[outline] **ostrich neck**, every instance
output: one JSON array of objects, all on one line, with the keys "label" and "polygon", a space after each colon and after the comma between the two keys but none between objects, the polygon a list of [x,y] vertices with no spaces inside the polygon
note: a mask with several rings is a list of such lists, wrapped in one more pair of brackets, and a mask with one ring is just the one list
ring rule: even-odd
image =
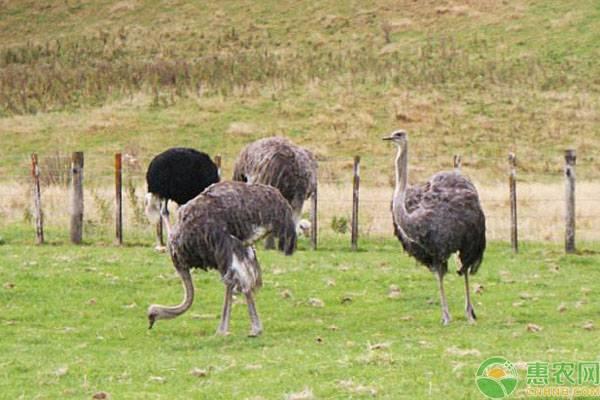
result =
[{"label": "ostrich neck", "polygon": [[193,302],[194,294],[194,289],[193,284],[190,273],[189,269],[184,269],[180,270],[177,270],[182,280],[185,292],[183,301],[178,305],[170,307],[164,306],[157,306],[158,311],[159,313],[160,319],[169,319],[174,318],[182,314],[190,308]]},{"label": "ostrich neck", "polygon": [[398,146],[398,150],[396,158],[396,182],[393,201],[393,208],[398,214],[400,220],[404,220],[407,216],[407,213],[405,203],[406,190],[408,175],[407,167],[408,155],[407,143],[405,143],[401,146]]}]

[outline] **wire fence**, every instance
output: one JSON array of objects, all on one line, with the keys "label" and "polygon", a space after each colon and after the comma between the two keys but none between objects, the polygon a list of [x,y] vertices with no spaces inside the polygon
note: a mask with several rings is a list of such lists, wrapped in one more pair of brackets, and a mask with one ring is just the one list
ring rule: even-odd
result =
[{"label": "wire fence", "polygon": [[[564,154],[536,155],[516,162],[518,233],[520,240],[560,242],[565,238],[566,196],[565,191]],[[472,179],[478,189],[486,218],[488,240],[511,241],[511,204],[508,180],[509,166],[506,156],[483,157],[476,155],[462,154],[461,171]],[[318,235],[338,235],[350,241],[353,204],[353,157],[328,157],[319,160]],[[392,236],[391,201],[395,179],[393,157],[371,157],[362,155],[360,188],[358,200],[358,236]],[[115,195],[114,154],[102,153],[86,153],[84,163],[84,236],[104,235],[107,239],[114,238],[116,214]],[[39,154],[39,175],[44,226],[66,232],[69,228],[71,193],[71,153]],[[32,225],[32,241],[35,235],[32,167],[30,155],[18,155],[9,159],[15,173],[0,172],[0,218],[6,227],[13,223],[26,223]],[[150,226],[144,214],[145,170],[153,155],[123,154],[122,161],[123,209],[122,220],[125,242],[130,234],[154,235],[154,227]],[[596,228],[600,222],[600,185],[598,165],[593,158],[587,158],[584,153],[577,161],[576,205],[575,220],[577,241],[600,241],[600,231]],[[449,154],[447,159],[417,155],[410,157],[409,178],[410,183],[422,182],[439,170],[453,168],[453,155]],[[235,160],[223,157],[222,179],[230,179]],[[308,201],[305,207],[305,217],[309,218],[310,206]],[[544,171],[538,172],[541,164]]]}]

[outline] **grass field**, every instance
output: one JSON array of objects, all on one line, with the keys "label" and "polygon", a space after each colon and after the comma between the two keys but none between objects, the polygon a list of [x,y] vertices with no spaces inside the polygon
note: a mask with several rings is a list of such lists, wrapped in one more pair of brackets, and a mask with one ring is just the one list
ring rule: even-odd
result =
[{"label": "grass field", "polygon": [[149,241],[142,238],[139,245],[129,247],[50,245],[38,247],[22,244],[26,240],[19,229],[12,229],[0,249],[0,324],[3,336],[0,341],[2,398],[19,399],[90,398],[103,392],[115,399],[226,399],[469,398],[480,399],[473,377],[480,363],[490,356],[502,355],[517,365],[521,379],[518,390],[524,390],[525,362],[597,360],[600,356],[597,339],[600,280],[598,245],[591,245],[579,255],[565,256],[559,246],[524,244],[520,255],[514,256],[505,244],[491,243],[480,272],[471,279],[478,322],[469,326],[463,315],[463,282],[451,272],[445,280],[453,323],[442,328],[435,280],[429,272],[403,255],[395,239],[363,241],[360,252],[351,252],[334,237],[324,241],[318,251],[305,250],[306,242],[292,258],[263,250],[259,251],[265,283],[256,300],[265,330],[261,338],[246,338],[249,322],[242,299],[235,301],[230,337],[215,337],[223,290],[217,274],[198,271],[193,275],[198,294],[191,310],[176,320],[159,322],[148,332],[145,311],[149,303],[176,304],[183,291],[166,255],[153,252]]},{"label": "grass field", "polygon": [[[215,2],[112,0],[0,1],[0,359],[0,399],[110,398],[115,399],[348,399],[481,398],[473,377],[480,363],[490,356],[503,355],[520,369],[519,397],[524,397],[526,362],[599,360],[600,247],[598,243],[600,154],[600,6],[597,0],[419,1],[414,0],[286,2],[268,0]],[[224,177],[229,177],[236,155],[247,142],[269,135],[283,135],[314,151],[319,161],[321,244],[318,251],[301,250],[291,258],[260,250],[265,284],[256,301],[266,330],[261,338],[247,338],[248,319],[243,302],[236,301],[230,337],[214,336],[224,290],[216,273],[194,273],[198,296],[191,311],[174,321],[160,321],[148,332],[145,311],[150,303],[176,304],[183,292],[167,256],[152,251],[152,235],[140,210],[145,169],[152,156],[170,146],[189,146],[223,156]],[[453,154],[462,154],[464,171],[477,183],[488,219],[489,248],[481,271],[472,279],[478,324],[469,326],[463,316],[463,283],[454,273],[445,280],[454,323],[442,328],[435,278],[401,252],[399,243],[389,237],[393,149],[379,138],[397,127],[410,131],[410,183],[450,167]],[[85,151],[86,205],[84,247],[66,244],[68,157],[72,151]],[[577,149],[577,255],[564,256],[562,249],[563,153],[567,147]],[[335,235],[329,227],[332,217],[348,218],[352,156],[361,155],[361,251],[348,252],[348,235]],[[112,247],[113,153],[123,152],[125,181],[133,190],[125,194],[126,247]],[[508,249],[507,152],[517,152],[522,251],[515,256]],[[39,152],[48,245],[33,246],[29,155]]]}]

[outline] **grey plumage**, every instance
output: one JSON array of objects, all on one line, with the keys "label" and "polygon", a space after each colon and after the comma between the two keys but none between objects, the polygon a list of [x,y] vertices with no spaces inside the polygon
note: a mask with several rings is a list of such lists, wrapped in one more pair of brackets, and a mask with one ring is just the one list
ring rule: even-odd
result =
[{"label": "grey plumage", "polygon": [[216,269],[220,272],[226,288],[226,293],[221,322],[218,333],[227,334],[231,304],[231,296],[234,291],[242,292],[246,297],[252,322],[251,335],[258,335],[262,330],[254,305],[252,294],[262,283],[260,267],[252,244],[270,232],[279,239],[279,249],[287,255],[294,253],[296,245],[296,230],[290,206],[276,189],[266,185],[235,182],[222,182],[211,186],[198,196],[181,207],[178,212],[178,222],[169,234],[169,249],[173,263],[183,282],[185,290],[185,299],[179,306],[171,307],[153,305],[147,310],[151,328],[155,320],[173,318],[183,313],[192,305],[194,289],[189,272],[191,268]]},{"label": "grey plumage", "polygon": [[304,202],[314,193],[317,183],[317,163],[315,157],[309,150],[295,145],[287,139],[282,137],[271,137],[258,140],[245,147],[239,155],[234,167],[233,180],[254,183],[259,183],[276,187],[291,206],[294,213],[295,222],[298,223]]},{"label": "grey plumage", "polygon": [[466,305],[467,318],[472,321],[476,318],[470,299],[468,284],[468,275],[476,273],[481,263],[486,244],[485,231],[485,217],[481,208],[477,191],[472,182],[458,171],[441,172],[434,175],[425,184],[407,187],[407,173],[408,141],[406,132],[400,130],[383,139],[392,140],[398,147],[398,154],[396,160],[396,186],[394,194],[392,209],[395,233],[405,250],[437,275],[439,285],[442,308],[442,316],[444,324],[449,323],[450,318],[443,288],[443,277],[447,271],[447,261],[451,254],[458,252],[461,265],[457,272],[465,277]]}]

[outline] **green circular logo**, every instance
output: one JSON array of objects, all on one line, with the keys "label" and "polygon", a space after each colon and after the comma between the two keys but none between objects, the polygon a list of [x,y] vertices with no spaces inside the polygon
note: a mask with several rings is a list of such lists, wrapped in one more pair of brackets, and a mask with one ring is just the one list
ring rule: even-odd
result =
[{"label": "green circular logo", "polygon": [[480,366],[476,374],[476,384],[482,394],[491,399],[502,399],[509,396],[515,391],[518,381],[518,375],[516,370],[512,363],[502,357],[493,357],[484,361]]}]

